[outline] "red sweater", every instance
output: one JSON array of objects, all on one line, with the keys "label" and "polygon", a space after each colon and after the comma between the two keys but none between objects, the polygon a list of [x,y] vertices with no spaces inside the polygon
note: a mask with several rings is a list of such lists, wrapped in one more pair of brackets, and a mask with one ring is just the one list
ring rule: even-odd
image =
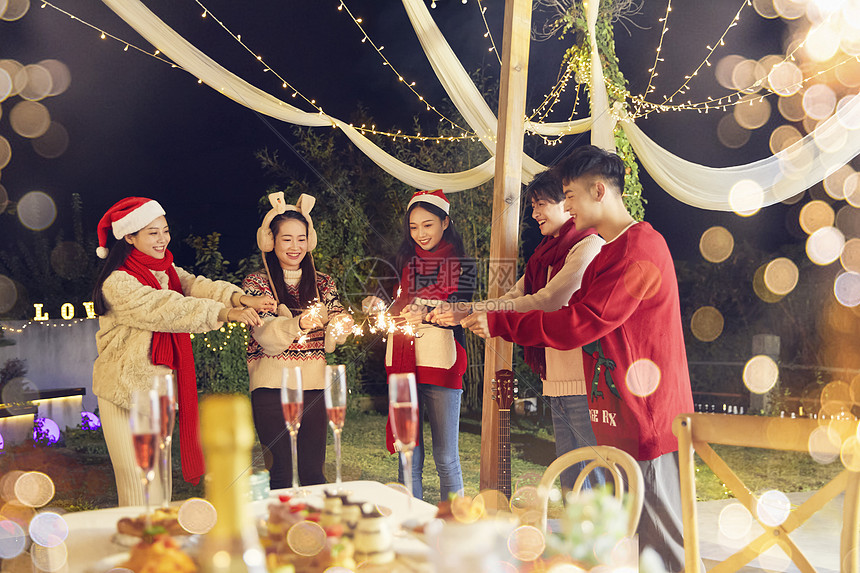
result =
[{"label": "red sweater", "polygon": [[679,448],[670,426],[677,414],[694,410],[680,314],[678,289],[672,259],[664,238],[647,223],[637,223],[606,245],[585,271],[581,287],[573,296],[568,306],[554,312],[533,311],[525,313],[501,311],[488,313],[490,334],[521,345],[550,347],[564,350],[583,347],[583,359],[587,382],[592,426],[599,444],[615,446],[629,453],[638,460],[650,460]]}]

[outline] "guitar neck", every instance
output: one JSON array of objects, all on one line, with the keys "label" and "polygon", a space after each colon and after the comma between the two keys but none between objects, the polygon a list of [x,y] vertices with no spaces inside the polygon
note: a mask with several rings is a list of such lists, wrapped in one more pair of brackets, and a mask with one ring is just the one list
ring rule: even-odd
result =
[{"label": "guitar neck", "polygon": [[511,480],[510,435],[510,410],[499,408],[498,433],[498,490],[502,492],[509,500],[511,496]]}]

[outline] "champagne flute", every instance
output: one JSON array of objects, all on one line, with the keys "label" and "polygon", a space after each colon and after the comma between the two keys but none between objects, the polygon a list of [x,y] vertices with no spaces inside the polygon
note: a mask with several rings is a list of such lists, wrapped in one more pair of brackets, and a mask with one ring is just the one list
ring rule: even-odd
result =
[{"label": "champagne flute", "polygon": [[292,464],[292,490],[291,495],[295,496],[302,495],[299,489],[297,443],[297,434],[300,428],[303,409],[302,373],[300,367],[285,367],[282,371],[281,400],[286,426],[289,432],[291,442]]},{"label": "champagne flute", "polygon": [[414,373],[407,373],[403,374],[390,374],[389,379],[389,416],[395,440],[396,449],[400,452],[403,465],[404,484],[409,494],[409,508],[411,511],[411,499],[413,495],[412,480],[412,459],[413,449],[416,443],[418,426],[418,407],[416,382]]},{"label": "champagne flute", "polygon": [[160,414],[160,439],[159,443],[160,457],[160,477],[163,493],[162,508],[167,508],[171,498],[169,467],[171,452],[172,436],[174,428],[177,403],[175,393],[174,379],[172,374],[156,375],[154,381],[154,388],[159,396]]},{"label": "champagne flute", "polygon": [[347,393],[347,383],[345,365],[326,365],[326,383],[324,391],[325,404],[330,426],[333,432],[336,461],[336,485],[342,484],[341,466],[341,434],[345,420]]},{"label": "champagne flute", "polygon": [[150,483],[154,479],[157,445],[160,432],[160,406],[158,394],[153,388],[148,390],[136,390],[132,392],[129,420],[136,462],[140,470],[143,485],[146,511],[146,524],[148,528],[151,524],[151,518],[149,492]]}]

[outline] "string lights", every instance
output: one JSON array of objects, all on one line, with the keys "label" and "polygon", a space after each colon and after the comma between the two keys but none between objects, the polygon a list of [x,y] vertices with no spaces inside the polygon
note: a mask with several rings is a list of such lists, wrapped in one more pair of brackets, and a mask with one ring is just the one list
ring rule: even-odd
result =
[{"label": "string lights", "polygon": [[[490,31],[488,23],[485,15],[487,7],[482,6],[482,0],[475,0],[479,8],[486,32],[484,33],[484,37],[489,39],[491,46],[487,51],[495,53],[498,61],[500,65],[502,64],[500,56],[497,49],[492,35]],[[467,0],[463,0],[464,5]]]},{"label": "string lights", "polygon": [[40,325],[45,327],[60,328],[71,327],[87,320],[87,318],[81,318],[68,321],[64,321],[62,322],[53,320],[49,321],[42,320],[36,321],[30,321],[18,328],[17,328],[0,323],[0,330],[12,334],[21,334],[29,327],[33,325]]},{"label": "string lights", "polygon": [[340,0],[337,10],[340,12],[345,12],[359,29],[363,36],[361,43],[369,43],[383,61],[383,66],[389,68],[398,78],[399,83],[403,83],[418,99],[420,102],[426,106],[426,111],[431,111],[438,115],[441,121],[449,123],[452,129],[459,129],[462,133],[461,138],[465,139],[476,135],[469,130],[460,126],[441,112],[434,106],[427,101],[415,88],[416,82],[408,82],[383,53],[384,46],[378,45],[372,40],[363,25],[363,19],[355,16],[346,4],[344,0]]},{"label": "string lights", "polygon": [[[214,353],[223,351],[227,348],[231,339],[234,334],[234,330],[240,329],[245,344],[246,346],[249,338],[247,327],[243,323],[231,322],[220,328],[218,332],[227,334],[221,342],[216,342],[210,336],[211,333],[206,333],[202,335],[203,343],[205,347]],[[190,335],[191,340],[195,338],[195,334]]]}]

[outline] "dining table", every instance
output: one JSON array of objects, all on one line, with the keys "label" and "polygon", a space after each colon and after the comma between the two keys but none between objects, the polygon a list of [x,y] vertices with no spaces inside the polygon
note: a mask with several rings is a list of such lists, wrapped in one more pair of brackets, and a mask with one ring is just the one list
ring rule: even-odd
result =
[{"label": "dining table", "polygon": [[[124,517],[136,517],[144,513],[145,508],[140,505],[67,513],[62,515],[69,532],[64,542],[67,555],[66,561],[53,571],[76,573],[120,573],[129,571],[118,568],[130,549],[116,542],[117,522]],[[322,509],[325,493],[337,491],[348,494],[350,500],[374,504],[387,517],[392,531],[402,531],[401,526],[405,523],[427,523],[436,516],[437,507],[408,495],[402,485],[394,484],[388,485],[373,481],[360,480],[345,482],[339,485],[325,484],[302,487],[306,494],[301,501]],[[394,548],[396,553],[405,555],[410,565],[406,570],[431,571],[427,556],[428,547],[420,538],[400,533],[394,535]],[[268,498],[249,502],[249,509],[256,521],[266,519],[269,503],[279,502],[279,497],[293,493],[289,489],[271,491]],[[181,505],[183,501],[175,501],[170,505]]]}]

